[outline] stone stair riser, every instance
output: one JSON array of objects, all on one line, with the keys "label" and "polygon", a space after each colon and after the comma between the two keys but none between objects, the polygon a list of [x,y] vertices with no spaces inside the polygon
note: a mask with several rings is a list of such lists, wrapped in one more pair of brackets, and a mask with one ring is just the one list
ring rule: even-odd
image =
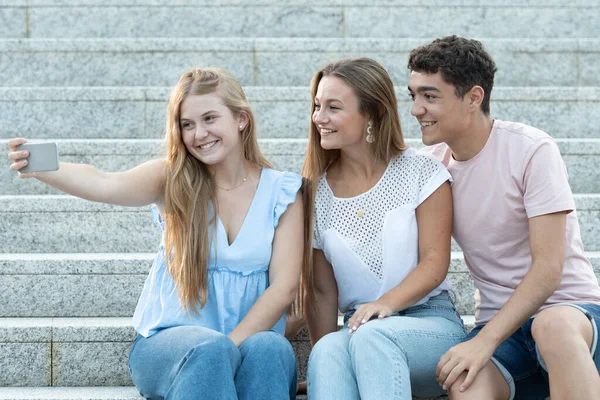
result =
[{"label": "stone stair riser", "polygon": [[[0,37],[67,38],[94,37],[104,38],[113,37],[340,37],[434,37],[456,34],[469,37],[526,38],[598,37],[598,27],[592,22],[600,19],[600,10],[596,7],[575,7],[521,6],[516,13],[514,7],[473,2],[465,14],[464,1],[458,6],[410,6],[405,4],[393,5],[379,1],[365,5],[331,7],[333,3],[319,4],[315,7],[292,4],[286,7],[256,5],[251,3],[243,6],[214,4],[201,6],[145,6],[109,7],[92,4],[88,6],[66,5],[59,7],[37,6],[0,8],[0,22],[6,23],[0,31]],[[243,23],[237,18],[230,18],[231,14],[243,16]],[[443,20],[445,24],[430,24],[432,20]]]},{"label": "stone stair riser", "polygon": [[[425,39],[251,39],[227,39],[88,39],[57,40],[53,39],[0,40],[0,59],[4,67],[0,72],[0,85],[5,86],[172,86],[183,71],[192,66],[218,66],[228,69],[244,85],[273,86],[306,86],[316,71],[327,63],[345,57],[371,57],[382,63],[388,70],[395,84],[405,86],[408,79],[406,64],[409,50],[430,40]],[[500,86],[600,86],[600,79],[596,67],[600,62],[600,39],[485,39],[484,43],[498,65],[496,84]]]}]

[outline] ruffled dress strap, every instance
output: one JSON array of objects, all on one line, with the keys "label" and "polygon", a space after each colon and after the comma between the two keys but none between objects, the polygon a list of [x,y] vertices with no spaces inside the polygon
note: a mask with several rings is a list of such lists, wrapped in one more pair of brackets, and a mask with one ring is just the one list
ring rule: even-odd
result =
[{"label": "ruffled dress strap", "polygon": [[153,204],[150,206],[150,210],[152,214],[152,219],[156,226],[160,228],[160,229],[164,231],[165,226],[165,222],[164,222],[156,205],[157,204]]},{"label": "ruffled dress strap", "polygon": [[296,200],[296,196],[302,185],[302,177],[297,174],[289,172],[282,172],[281,187],[274,208],[274,226],[277,227],[279,220],[290,204]]}]

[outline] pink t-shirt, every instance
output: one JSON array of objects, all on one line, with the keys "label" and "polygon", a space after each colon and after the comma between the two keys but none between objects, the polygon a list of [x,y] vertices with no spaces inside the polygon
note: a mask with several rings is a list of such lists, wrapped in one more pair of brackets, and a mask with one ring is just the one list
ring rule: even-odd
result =
[{"label": "pink t-shirt", "polygon": [[453,236],[462,249],[477,290],[475,297],[477,306],[476,325],[488,322],[507,301],[531,267],[531,256],[529,244],[528,219],[537,216],[562,211],[572,211],[567,216],[565,262],[561,284],[540,309],[559,303],[589,303],[600,304],[600,290],[590,262],[585,256],[573,197],[568,181],[566,167],[555,142],[545,132],[523,124],[495,120],[488,140],[483,149],[472,159],[462,162],[453,159],[450,148],[444,143],[427,148],[446,165],[454,180],[452,189],[454,202]]}]

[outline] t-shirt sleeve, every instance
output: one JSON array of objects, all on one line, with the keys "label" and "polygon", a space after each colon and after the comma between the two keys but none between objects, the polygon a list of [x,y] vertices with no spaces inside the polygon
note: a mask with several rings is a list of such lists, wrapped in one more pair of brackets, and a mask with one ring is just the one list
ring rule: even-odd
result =
[{"label": "t-shirt sleeve", "polygon": [[575,209],[575,203],[568,180],[568,175],[565,163],[555,142],[550,139],[537,141],[526,154],[523,175],[523,182],[524,204],[528,219],[541,215],[564,211],[570,212]]},{"label": "t-shirt sleeve", "polygon": [[274,209],[274,227],[277,227],[280,218],[286,210],[288,206],[296,200],[296,195],[302,184],[302,178],[297,174],[289,172],[283,172],[282,177],[282,182],[278,197]]},{"label": "t-shirt sleeve", "polygon": [[446,167],[444,167],[440,161],[430,154],[423,154],[424,159],[421,168],[419,184],[419,189],[416,207],[424,201],[445,182],[448,181],[452,184],[452,178]]}]

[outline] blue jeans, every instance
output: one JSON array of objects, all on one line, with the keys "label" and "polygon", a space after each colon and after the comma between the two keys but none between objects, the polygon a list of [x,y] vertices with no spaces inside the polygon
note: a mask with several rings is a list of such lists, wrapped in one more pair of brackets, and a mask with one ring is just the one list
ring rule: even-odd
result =
[{"label": "blue jeans", "polygon": [[340,331],[328,334],[319,340],[314,347],[309,358],[308,377],[308,393],[310,398],[316,400],[330,399],[335,400],[368,399],[412,399],[412,395],[423,397],[437,396],[445,393],[436,380],[435,370],[440,357],[449,349],[462,341],[466,334],[463,323],[447,293],[445,292],[420,305],[411,307],[384,319],[373,319],[350,334],[346,325]]},{"label": "blue jeans", "polygon": [[129,356],[129,367],[133,381],[142,396],[149,399],[198,400],[231,400],[270,399],[274,400],[295,399],[296,387],[296,364],[293,350],[289,342],[281,335],[271,331],[258,333],[246,339],[238,348],[227,336],[213,330],[197,326],[180,326],[162,330],[148,338],[138,335],[134,341]]},{"label": "blue jeans", "polygon": [[[510,400],[543,400],[550,396],[548,375],[544,361],[540,354],[532,335],[531,329],[534,318],[531,318],[511,336],[499,345],[493,354],[492,361],[503,375],[510,388]],[[600,351],[598,347],[598,325],[600,325],[600,306],[589,304],[559,304],[557,305],[575,307],[584,313],[591,323],[593,330],[593,339],[591,353],[593,360],[600,373]],[[465,339],[465,341],[474,338],[485,325],[485,323],[474,328]]]}]

